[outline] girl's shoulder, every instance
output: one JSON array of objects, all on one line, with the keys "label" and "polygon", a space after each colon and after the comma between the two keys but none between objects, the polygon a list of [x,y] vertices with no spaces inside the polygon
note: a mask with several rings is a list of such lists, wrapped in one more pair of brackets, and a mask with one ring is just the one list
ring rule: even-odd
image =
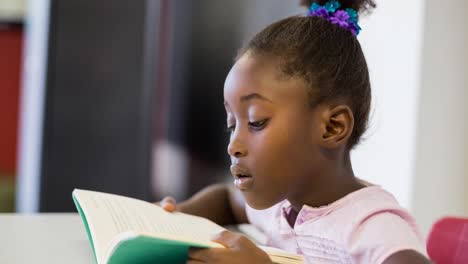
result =
[{"label": "girl's shoulder", "polygon": [[388,214],[397,216],[417,230],[414,218],[409,212],[409,211],[400,205],[394,196],[383,188],[377,185],[369,185],[369,186],[353,192],[329,205],[324,207],[316,208],[304,206],[303,210],[305,215],[310,215],[321,216],[325,222],[333,223],[337,225],[337,226],[345,224],[348,228],[355,228],[372,218],[382,214]]}]

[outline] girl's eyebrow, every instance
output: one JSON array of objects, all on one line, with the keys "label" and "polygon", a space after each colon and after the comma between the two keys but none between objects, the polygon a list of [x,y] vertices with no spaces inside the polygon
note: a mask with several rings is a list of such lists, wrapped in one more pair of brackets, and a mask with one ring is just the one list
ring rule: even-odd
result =
[{"label": "girl's eyebrow", "polygon": [[[252,94],[242,95],[240,99],[241,103],[244,102],[246,102],[255,99],[266,101],[272,103],[274,103],[271,100],[257,93],[250,93]],[[229,106],[229,104],[225,101],[224,100],[224,105],[227,106]]]},{"label": "girl's eyebrow", "polygon": [[240,102],[244,102],[255,99],[263,100],[268,102],[273,103],[271,100],[257,93],[252,93],[247,95],[241,96]]}]

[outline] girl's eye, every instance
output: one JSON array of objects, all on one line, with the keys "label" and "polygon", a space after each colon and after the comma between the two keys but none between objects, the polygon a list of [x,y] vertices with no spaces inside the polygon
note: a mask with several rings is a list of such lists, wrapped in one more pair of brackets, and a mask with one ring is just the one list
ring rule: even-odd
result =
[{"label": "girl's eye", "polygon": [[254,130],[260,130],[264,128],[268,120],[269,119],[264,119],[264,120],[252,122],[249,122],[249,127],[253,129]]},{"label": "girl's eye", "polygon": [[228,126],[226,130],[226,132],[232,134],[233,133],[235,129],[235,125],[231,125],[233,126]]}]

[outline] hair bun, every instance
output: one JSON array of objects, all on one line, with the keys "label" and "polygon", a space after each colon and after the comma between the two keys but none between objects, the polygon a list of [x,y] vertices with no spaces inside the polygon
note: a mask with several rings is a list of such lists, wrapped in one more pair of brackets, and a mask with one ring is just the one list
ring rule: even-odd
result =
[{"label": "hair bun", "polygon": [[[358,12],[368,12],[372,10],[372,9],[376,7],[375,1],[371,0],[339,0],[341,7],[340,9],[352,8],[356,10]],[[314,2],[320,5],[324,5],[325,3],[329,1],[330,0],[301,0],[300,5],[309,8]]]}]

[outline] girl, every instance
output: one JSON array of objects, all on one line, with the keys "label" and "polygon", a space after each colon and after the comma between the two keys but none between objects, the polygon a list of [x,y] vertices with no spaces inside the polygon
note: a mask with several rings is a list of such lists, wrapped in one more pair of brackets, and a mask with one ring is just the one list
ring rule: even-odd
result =
[{"label": "girl", "polygon": [[[208,218],[221,225],[247,223],[253,224],[269,237],[268,245],[303,254],[308,263],[429,263],[424,256],[424,247],[412,217],[396,201],[393,196],[378,186],[369,186],[355,177],[350,160],[350,152],[358,143],[366,128],[371,100],[369,74],[364,56],[356,36],[359,32],[358,13],[376,6],[372,0],[344,0],[340,1],[304,1],[311,9],[306,17],[290,17],[270,25],[254,37],[241,51],[227,77],[224,88],[224,102],[230,139],[228,150],[232,163],[231,170],[237,190],[223,185],[210,186],[186,201],[176,205],[173,199],[165,198],[161,205],[168,211],[176,210]],[[270,263],[268,256],[242,235],[224,232],[213,240],[226,245],[226,249],[195,249],[190,251],[188,263]]]}]

